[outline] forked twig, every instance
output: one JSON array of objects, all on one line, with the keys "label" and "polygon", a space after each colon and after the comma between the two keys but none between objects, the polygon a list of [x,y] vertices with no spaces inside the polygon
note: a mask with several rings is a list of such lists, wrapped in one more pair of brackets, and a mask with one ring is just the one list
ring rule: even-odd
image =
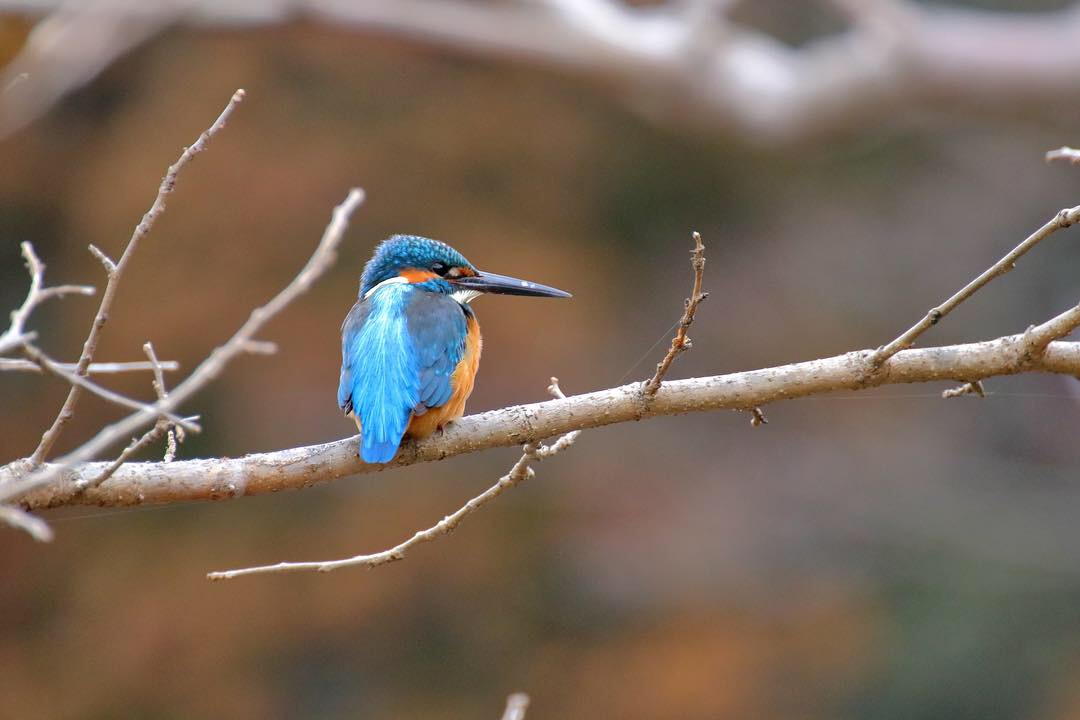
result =
[{"label": "forked twig", "polygon": [[690,296],[686,299],[684,313],[679,322],[677,331],[665,356],[657,365],[654,375],[644,384],[643,391],[646,397],[650,398],[655,395],[675,358],[691,347],[691,341],[687,336],[687,332],[694,319],[699,304],[709,296],[701,290],[705,263],[704,247],[700,234],[696,231],[691,234],[696,246],[691,253],[691,265],[694,272],[694,280]]},{"label": "forked twig", "polygon": [[[132,399],[101,386],[74,372],[64,369],[61,364],[54,361],[34,346],[28,343],[22,348],[30,361],[36,363],[42,370],[50,373],[64,380],[71,385],[85,390],[109,402],[128,409],[137,410],[148,410],[152,405]],[[191,422],[172,413],[162,411],[161,417],[172,423],[182,426],[193,432],[198,432],[200,428],[196,423]]]},{"label": "forked twig", "polygon": [[[305,572],[327,572],[346,567],[361,567],[370,568],[404,559],[408,551],[418,545],[432,541],[453,531],[467,517],[515,486],[536,475],[530,465],[531,461],[541,461],[562,451],[574,443],[581,431],[577,430],[565,434],[550,445],[539,443],[528,443],[524,445],[522,455],[505,475],[481,494],[474,497],[457,510],[429,528],[418,531],[408,539],[385,551],[329,561],[290,562],[208,573],[209,580],[226,580],[248,575]],[[566,400],[566,396],[559,386],[557,378],[552,377],[548,390],[556,399]]]},{"label": "forked twig", "polygon": [[[102,263],[107,273],[107,283],[98,309],[84,344],[75,372],[76,376],[84,376],[93,358],[100,336],[101,331],[107,321],[120,279],[141,240],[149,233],[157,219],[165,209],[166,198],[173,190],[180,171],[197,155],[205,149],[211,137],[224,127],[236,106],[244,99],[245,91],[239,88],[232,96],[224,110],[208,129],[203,132],[192,145],[184,149],[177,161],[168,168],[152,205],[135,228],[119,260],[114,262],[96,247],[91,246],[91,251]],[[39,466],[51,451],[64,428],[71,419],[83,388],[80,384],[74,382],[62,407],[51,426],[47,429],[30,458],[32,465]]]},{"label": "forked twig", "polygon": [[[155,442],[163,436],[167,437],[167,448],[164,461],[169,462],[175,459],[177,448],[177,433],[183,441],[184,425],[171,423],[166,417],[159,417],[153,428],[144,433],[141,437],[133,439],[114,461],[107,466],[99,475],[76,485],[77,489],[82,490],[96,487],[113,475],[116,471],[136,453]],[[161,363],[156,356],[152,343],[148,342],[142,346],[153,368],[153,386],[159,402],[164,403],[169,397],[165,386]],[[198,418],[184,418],[185,421],[193,420]]]},{"label": "forked twig", "polygon": [[29,273],[31,283],[23,303],[10,313],[10,325],[0,336],[0,353],[6,353],[17,349],[30,340],[32,334],[25,329],[30,316],[36,307],[48,299],[69,294],[92,295],[97,291],[91,286],[67,285],[44,287],[44,274],[45,266],[37,256],[30,242],[22,242],[21,251]]},{"label": "forked twig", "polygon": [[869,358],[869,364],[872,370],[880,368],[883,363],[901,350],[911,347],[916,339],[983,287],[997,277],[1013,269],[1017,260],[1056,231],[1070,227],[1080,219],[1080,206],[1060,210],[1055,217],[1046,223],[998,261],[938,306],[931,308],[921,320],[888,344],[877,349]]},{"label": "forked twig", "polygon": [[[102,429],[92,438],[71,452],[44,466],[29,472],[17,471],[15,479],[0,484],[0,502],[8,502],[49,484],[77,465],[84,463],[147,424],[156,421],[163,413],[172,412],[219,375],[237,355],[249,352],[256,334],[274,317],[304,292],[333,265],[351,215],[363,201],[364,192],[354,187],[340,205],[335,208],[316,249],[296,277],[266,304],[252,311],[251,315],[226,343],[214,349],[193,372],[170,393],[167,400],[153,403]],[[84,482],[66,490],[74,498],[86,487]],[[0,474],[9,467],[0,467]]]}]

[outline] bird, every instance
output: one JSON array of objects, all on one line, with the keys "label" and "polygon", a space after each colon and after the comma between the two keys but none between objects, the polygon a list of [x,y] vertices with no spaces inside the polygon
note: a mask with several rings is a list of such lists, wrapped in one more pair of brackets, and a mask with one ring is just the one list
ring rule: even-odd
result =
[{"label": "bird", "polygon": [[476,314],[469,303],[484,293],[527,296],[569,298],[571,293],[537,283],[479,270],[458,251],[441,241],[415,235],[393,235],[379,244],[361,274],[358,298],[342,323],[342,359],[337,402],[347,417],[353,418],[360,433],[358,454],[366,463],[386,463],[392,460],[406,437],[423,438],[463,415],[466,401],[472,391],[483,344]]}]

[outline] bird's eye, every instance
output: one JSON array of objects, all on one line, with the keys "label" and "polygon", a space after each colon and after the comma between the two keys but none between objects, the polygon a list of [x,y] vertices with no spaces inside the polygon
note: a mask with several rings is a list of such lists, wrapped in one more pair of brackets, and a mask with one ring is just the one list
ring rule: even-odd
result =
[{"label": "bird's eye", "polygon": [[444,276],[448,271],[450,269],[448,265],[440,261],[436,261],[436,262],[432,264],[430,268],[432,272],[433,272],[440,276]]}]

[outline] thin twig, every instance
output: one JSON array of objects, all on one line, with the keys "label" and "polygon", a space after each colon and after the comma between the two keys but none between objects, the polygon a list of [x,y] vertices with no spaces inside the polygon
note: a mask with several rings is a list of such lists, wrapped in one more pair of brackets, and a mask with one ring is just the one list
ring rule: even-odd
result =
[{"label": "thin twig", "polygon": [[1060,210],[1054,217],[989,268],[941,304],[929,310],[921,320],[888,344],[879,348],[870,356],[869,363],[870,367],[876,370],[888,359],[901,350],[911,347],[916,339],[962,303],[995,278],[1013,269],[1017,260],[1057,230],[1067,228],[1080,220],[1080,206]]},{"label": "thin twig", "polygon": [[[113,475],[116,471],[136,453],[158,440],[163,436],[167,436],[167,449],[163,462],[170,462],[175,459],[177,441],[174,430],[184,433],[183,427],[175,425],[164,418],[159,418],[153,427],[139,438],[135,438],[101,474],[79,485],[79,489],[83,490],[96,487]],[[142,347],[153,369],[153,387],[159,402],[165,402],[168,397],[161,364],[156,355],[152,343],[148,342]],[[184,420],[193,420],[196,418],[187,418]]]},{"label": "thin twig", "polygon": [[966,395],[975,395],[982,399],[986,397],[985,389],[980,381],[975,381],[966,383],[957,387],[948,389],[942,391],[942,399],[949,399],[959,397]]},{"label": "thin twig", "polygon": [[709,296],[701,290],[705,263],[704,248],[700,234],[696,231],[691,234],[696,246],[691,253],[691,264],[694,274],[693,286],[690,296],[686,299],[684,312],[667,353],[657,366],[654,375],[644,385],[643,392],[648,398],[655,395],[671,365],[677,356],[692,346],[687,334],[688,329],[693,322],[698,305]]},{"label": "thin twig", "polygon": [[143,346],[144,353],[146,354],[153,370],[153,379],[152,386],[159,401],[165,401],[168,397],[168,393],[165,384],[163,373],[163,367],[157,356],[152,343],[148,341]]},{"label": "thin twig", "polygon": [[[166,436],[167,443],[163,461],[167,463],[174,461],[178,450],[178,446],[185,438],[185,431],[183,427],[170,424],[163,424],[160,419],[154,428],[146,434],[149,435],[157,430],[163,431]],[[142,348],[154,367],[154,377],[153,386],[159,401],[164,402],[169,398],[165,383],[161,364],[151,342],[146,342]]]},{"label": "thin twig", "polygon": [[527,710],[530,703],[530,699],[528,695],[524,693],[514,693],[509,696],[501,720],[525,720]]},{"label": "thin twig", "polygon": [[111,275],[116,272],[116,263],[92,243],[88,245],[88,250],[102,265],[107,275]]},{"label": "thin twig", "polygon": [[[175,428],[167,422],[160,421],[153,428],[137,438],[133,438],[130,444],[122,451],[118,457],[107,465],[98,476],[84,480],[80,480],[76,486],[76,491],[81,492],[85,490],[95,488],[108,479],[135,454],[157,441],[168,431],[170,433],[174,430],[178,432],[183,432],[179,425]],[[170,445],[163,462],[168,463],[175,457],[175,445]],[[183,420],[192,421],[197,420],[199,416],[192,416]]]},{"label": "thin twig", "polygon": [[[211,137],[224,127],[236,106],[244,99],[244,90],[238,89],[232,96],[224,110],[209,128],[201,134],[193,144],[185,149],[175,163],[169,167],[161,183],[155,200],[134,230],[119,260],[113,264],[99,249],[94,253],[105,265],[107,273],[107,284],[99,307],[83,346],[75,373],[80,376],[85,375],[96,350],[101,331],[107,320],[120,279],[139,243],[151,230],[156,220],[165,210],[166,198],[174,189],[179,172],[197,155],[205,149]],[[61,409],[51,426],[43,435],[39,444],[31,456],[32,464],[36,466],[41,464],[52,449],[64,428],[73,416],[83,386],[74,383]]]},{"label": "thin twig", "polygon": [[18,479],[0,483],[0,502],[6,502],[49,484],[77,465],[84,463],[147,424],[156,421],[161,414],[173,411],[219,376],[231,360],[247,351],[250,342],[266,323],[312,286],[336,262],[337,252],[352,214],[363,201],[363,190],[354,187],[342,203],[336,207],[319,243],[306,265],[290,283],[265,305],[254,310],[248,319],[226,343],[214,349],[193,372],[170,393],[167,400],[159,401],[104,428],[84,444],[53,462],[29,473],[17,472]]},{"label": "thin twig", "polygon": [[[126,362],[91,363],[87,368],[87,376],[154,370],[153,364],[145,361],[130,361]],[[42,369],[37,363],[27,360],[8,358],[0,358],[0,372],[8,371],[41,373]],[[160,361],[160,368],[164,371],[172,372],[179,370],[179,363],[175,361]],[[66,371],[73,372],[77,369],[77,363],[62,363],[56,362],[56,366]]]},{"label": "thin twig", "polygon": [[3,95],[10,91],[21,83],[29,79],[29,73],[25,72],[22,72],[15,75],[0,91],[0,95]]},{"label": "thin twig", "polygon": [[[549,446],[534,441],[524,444],[522,454],[509,471],[483,493],[472,498],[460,508],[429,528],[416,532],[412,537],[385,551],[331,561],[283,562],[272,565],[260,566],[208,573],[209,580],[225,580],[248,575],[313,571],[326,572],[346,567],[360,567],[371,568],[403,559],[411,548],[451,533],[467,517],[515,486],[535,475],[530,462],[541,461],[562,451],[574,443],[581,431],[573,431],[564,435]],[[556,378],[552,377],[548,390],[558,400],[566,400]]]},{"label": "thin twig", "polygon": [[1075,149],[1064,145],[1063,147],[1046,152],[1045,159],[1048,163],[1057,160],[1065,160],[1073,164],[1080,164],[1080,149]]},{"label": "thin twig", "polygon": [[[30,344],[25,344],[23,349],[29,359],[38,365],[41,369],[62,379],[73,386],[83,389],[111,403],[130,409],[140,411],[149,411],[155,406],[132,399],[101,386],[84,377],[67,370],[47,356],[34,346]],[[201,429],[196,423],[189,422],[171,412],[162,412],[161,416],[169,421],[184,426],[188,431],[197,432]]]},{"label": "thin twig", "polygon": [[97,291],[91,286],[66,285],[44,288],[44,274],[45,266],[37,256],[30,242],[22,242],[21,251],[30,276],[31,283],[23,303],[10,313],[10,325],[0,336],[0,353],[10,352],[22,346],[29,339],[26,325],[33,310],[44,301],[54,297],[61,297],[68,294],[92,295]]},{"label": "thin twig", "polygon": [[53,532],[46,522],[18,508],[6,505],[0,505],[0,522],[12,527],[26,532],[39,542],[50,542],[54,537]]}]

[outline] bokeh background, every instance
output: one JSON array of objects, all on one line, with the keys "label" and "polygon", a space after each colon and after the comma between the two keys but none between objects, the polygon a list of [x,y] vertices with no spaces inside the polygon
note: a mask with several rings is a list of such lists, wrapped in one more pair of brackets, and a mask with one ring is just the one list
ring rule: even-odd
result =
[{"label": "bokeh background", "polygon": [[[385,548],[426,527],[493,482],[518,455],[508,448],[267,497],[129,511],[71,509],[48,514],[58,539],[42,546],[15,532],[0,533],[0,716],[14,718],[497,718],[510,691],[530,693],[530,718],[1080,718],[1080,453],[1076,386],[1071,378],[1024,376],[987,382],[989,398],[942,401],[943,384],[839,394],[767,406],[768,426],[753,429],[743,413],[717,412],[597,429],[449,537],[416,550],[403,562],[373,570],[207,583],[206,571],[290,559],[328,559]],[[672,376],[716,375],[881,345],[1079,196],[1080,168],[1044,165],[1044,150],[1080,140],[1074,110],[1019,103],[1013,114],[973,109],[906,115],[774,145],[700,123],[657,122],[633,111],[602,79],[302,21],[260,27],[175,27],[139,47],[0,146],[0,308],[14,308],[27,290],[18,242],[32,240],[53,282],[104,283],[88,242],[116,256],[152,199],[163,171],[243,86],[249,94],[226,129],[186,172],[125,278],[97,358],[139,360],[144,340],[188,371],[296,273],[313,249],[333,207],[355,183],[368,191],[335,270],[267,329],[278,355],[243,357],[189,406],[207,430],[183,444],[180,457],[233,455],[328,441],[353,433],[335,406],[340,324],[374,244],[395,231],[446,239],[479,266],[572,290],[572,302],[496,297],[476,302],[486,341],[472,412],[543,399],[551,374],[572,394],[648,377],[689,290],[689,231],[700,230],[708,247],[705,303]],[[1015,333],[1077,302],[1080,254],[1073,231],[1057,235],[924,338],[942,344]],[[0,374],[0,462],[27,455],[58,410],[67,388],[50,377]],[[33,318],[44,348],[60,359],[76,358],[96,302],[75,297],[43,307]],[[86,397],[60,448],[71,448],[117,412]],[[774,2],[758,14],[795,40],[815,19]],[[34,18],[0,19],[0,60],[18,53]],[[123,377],[111,386],[149,397],[147,377]]]}]

